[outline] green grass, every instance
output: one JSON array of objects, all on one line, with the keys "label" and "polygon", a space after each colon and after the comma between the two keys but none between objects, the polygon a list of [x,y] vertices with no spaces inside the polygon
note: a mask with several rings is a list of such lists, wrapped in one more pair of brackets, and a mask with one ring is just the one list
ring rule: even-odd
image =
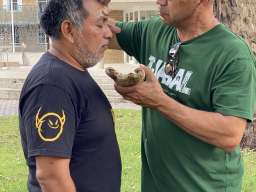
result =
[{"label": "green grass", "polygon": [[141,168],[140,161],[140,142],[141,128],[140,130],[141,124],[141,115],[140,111],[124,110],[115,110],[116,122],[116,128],[117,126],[116,132],[120,148],[122,161],[122,188],[121,192],[140,192],[140,172]]},{"label": "green grass", "polygon": [[27,174],[27,170],[24,159],[19,137],[17,117],[1,117],[0,120],[0,192],[23,192],[27,191],[26,186]]},{"label": "green grass", "polygon": [[255,152],[248,150],[244,150],[243,153],[245,168],[245,173],[243,183],[243,192],[256,192],[256,152]]},{"label": "green grass", "polygon": [[[140,111],[134,110],[115,110],[116,121],[116,131],[120,147],[123,167],[122,184],[122,192],[140,192],[140,171],[141,167],[140,160],[140,151],[141,115]],[[0,117],[0,192],[26,192],[27,169],[24,160],[19,137],[17,117]],[[245,173],[243,185],[243,192],[256,192],[256,152],[247,150],[243,152],[245,167]]]}]

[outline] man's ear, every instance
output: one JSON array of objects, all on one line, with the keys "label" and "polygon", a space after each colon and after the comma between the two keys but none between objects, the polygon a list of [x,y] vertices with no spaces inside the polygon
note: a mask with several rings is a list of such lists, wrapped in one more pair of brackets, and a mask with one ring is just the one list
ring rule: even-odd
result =
[{"label": "man's ear", "polygon": [[61,32],[62,36],[66,39],[71,43],[74,43],[74,31],[75,27],[74,29],[75,26],[68,20],[64,20],[61,25]]}]

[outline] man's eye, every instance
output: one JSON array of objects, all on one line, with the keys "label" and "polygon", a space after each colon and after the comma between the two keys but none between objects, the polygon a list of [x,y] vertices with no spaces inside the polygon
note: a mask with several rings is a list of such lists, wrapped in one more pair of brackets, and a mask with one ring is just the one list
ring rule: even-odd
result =
[{"label": "man's eye", "polygon": [[97,24],[96,26],[100,28],[103,28],[103,24]]}]

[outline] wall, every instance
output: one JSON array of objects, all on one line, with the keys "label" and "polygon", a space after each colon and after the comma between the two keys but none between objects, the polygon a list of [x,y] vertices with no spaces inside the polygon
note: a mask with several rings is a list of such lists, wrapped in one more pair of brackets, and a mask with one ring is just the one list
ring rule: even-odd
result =
[{"label": "wall", "polygon": [[19,65],[33,65],[37,63],[37,62],[40,58],[44,52],[14,52],[16,53],[8,52],[0,52],[0,63],[7,63],[7,65],[14,63],[17,63]]},{"label": "wall", "polygon": [[[107,50],[105,53],[105,55],[103,61],[104,64],[110,64],[123,63],[124,61],[124,53],[122,51],[116,50]],[[123,11],[119,11],[115,10],[110,13],[110,17],[116,20],[123,20]]]}]

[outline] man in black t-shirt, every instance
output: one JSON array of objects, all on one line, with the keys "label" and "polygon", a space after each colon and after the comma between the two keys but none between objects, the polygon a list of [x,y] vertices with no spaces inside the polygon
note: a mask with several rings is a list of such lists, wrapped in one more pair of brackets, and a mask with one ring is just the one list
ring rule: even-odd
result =
[{"label": "man in black t-shirt", "polygon": [[96,64],[102,57],[112,35],[107,23],[108,16],[107,1],[97,0],[50,0],[41,18],[42,27],[51,40],[50,50],[44,54],[28,75],[21,93],[19,109],[20,130],[23,149],[29,170],[28,187],[29,192],[75,192],[120,192],[121,168],[120,154],[115,132],[111,105],[100,88],[88,73],[87,68]]}]

